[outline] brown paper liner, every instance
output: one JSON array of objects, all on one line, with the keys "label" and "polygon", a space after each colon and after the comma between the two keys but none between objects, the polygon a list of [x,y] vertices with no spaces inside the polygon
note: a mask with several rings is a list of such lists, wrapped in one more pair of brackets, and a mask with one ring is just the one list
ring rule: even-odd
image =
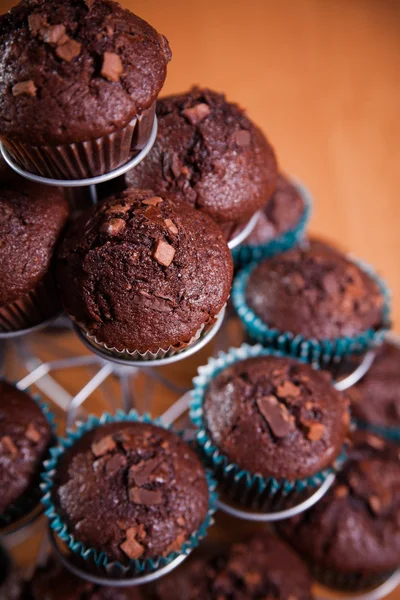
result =
[{"label": "brown paper liner", "polygon": [[52,276],[47,275],[43,281],[32,291],[21,298],[0,308],[0,333],[14,332],[33,327],[57,315],[61,308],[56,289],[56,285]]},{"label": "brown paper liner", "polygon": [[74,143],[54,146],[35,146],[11,140],[6,137],[2,138],[5,147],[15,162],[24,170],[48,178],[71,180],[84,179],[94,177],[108,173],[127,163],[133,156],[145,146],[149,138],[153,127],[155,111],[155,102],[153,105],[131,121],[127,126],[113,133],[97,139]]}]

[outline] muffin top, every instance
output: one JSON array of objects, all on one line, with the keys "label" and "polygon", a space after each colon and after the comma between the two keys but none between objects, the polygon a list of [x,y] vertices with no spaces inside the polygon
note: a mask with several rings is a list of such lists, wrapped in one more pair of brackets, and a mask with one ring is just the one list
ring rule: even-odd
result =
[{"label": "muffin top", "polygon": [[205,473],[199,458],[179,436],[158,426],[137,422],[126,422],[103,425],[83,435],[61,458],[56,470],[53,497],[57,512],[64,521],[75,539],[100,552],[105,552],[111,559],[126,563],[130,559],[134,560],[159,557],[179,550],[204,521],[208,510],[209,498]]},{"label": "muffin top", "polygon": [[277,180],[276,190],[266,204],[261,212],[256,225],[249,237],[245,240],[245,244],[251,246],[264,244],[293,229],[297,226],[305,210],[305,204],[296,187],[285,175],[279,174]]},{"label": "muffin top", "polygon": [[275,257],[262,261],[252,272],[249,278],[246,293],[246,300],[249,306],[269,327],[310,338],[329,339],[345,336],[354,336],[371,328],[376,329],[382,326],[384,298],[376,282],[357,265],[337,250],[318,240],[310,240],[301,245]]},{"label": "muffin top", "polygon": [[24,0],[0,19],[0,134],[15,140],[36,145],[72,143],[104,136],[126,126],[131,120],[154,102],[166,78],[166,68],[171,56],[167,40],[153,29],[149,24],[111,0]]},{"label": "muffin top", "polygon": [[52,434],[50,426],[37,403],[28,395],[5,381],[0,381],[0,484],[1,488],[0,501],[0,514],[4,513],[8,507],[22,496],[31,485],[35,484],[40,475],[41,465],[52,439]]},{"label": "muffin top", "polygon": [[142,600],[143,596],[137,587],[129,588],[107,587],[99,586],[79,578],[66,569],[52,556],[45,566],[37,569],[29,585],[29,600],[136,600]]},{"label": "muffin top", "polygon": [[306,567],[298,556],[283,542],[267,533],[258,533],[244,543],[235,543],[224,552],[215,556],[194,559],[165,578],[160,579],[157,585],[156,600],[169,600],[173,598],[189,600],[260,600],[266,598],[278,598],[282,600],[311,600],[311,579]]},{"label": "muffin top", "polygon": [[126,176],[128,186],[153,189],[158,195],[166,192],[173,193],[177,200],[208,214],[223,227],[225,232],[232,226],[245,222],[258,210],[263,207],[275,189],[277,173],[277,165],[273,150],[262,133],[247,117],[242,109],[226,100],[224,95],[205,89],[194,88],[185,94],[165,98],[158,101],[157,112],[159,129],[157,141],[149,156]]},{"label": "muffin top", "polygon": [[60,191],[54,188],[24,183],[18,180],[5,184],[0,182],[0,307],[16,300],[34,289],[43,279],[51,265],[57,243],[68,217],[69,211],[68,203]]},{"label": "muffin top", "polygon": [[340,453],[348,431],[349,419],[346,398],[332,387],[329,375],[315,370],[310,366],[291,359],[269,356],[265,356],[240,361],[225,369],[213,379],[206,392],[204,403],[204,422],[211,438],[221,453],[241,468],[265,478],[272,476],[278,479],[304,479],[331,465]]},{"label": "muffin top", "polygon": [[361,431],[354,436],[355,445],[349,456],[349,460],[343,471],[338,474],[334,485],[322,499],[310,509],[300,515],[282,523],[280,527],[286,537],[302,555],[321,566],[334,569],[341,572],[379,573],[397,568],[400,563],[400,472],[399,449],[378,437]]},{"label": "muffin top", "polygon": [[400,348],[390,343],[386,343],[379,349],[373,364],[367,373],[359,383],[349,389],[352,412],[355,417],[373,425],[395,427],[400,427]]},{"label": "muffin top", "polygon": [[58,279],[65,310],[99,341],[118,349],[144,352],[186,345],[204,325],[211,324],[228,299],[233,270],[231,253],[218,227],[208,216],[189,208],[182,211],[167,197],[158,197],[149,191],[128,190],[121,195],[107,200],[80,217],[69,231],[59,252]]}]

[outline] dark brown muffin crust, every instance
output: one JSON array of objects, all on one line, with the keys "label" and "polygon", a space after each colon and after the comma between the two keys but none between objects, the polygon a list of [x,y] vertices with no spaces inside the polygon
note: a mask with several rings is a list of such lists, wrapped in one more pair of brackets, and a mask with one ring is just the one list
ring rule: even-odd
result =
[{"label": "dark brown muffin crust", "polygon": [[341,451],[347,434],[349,419],[346,398],[334,389],[327,374],[316,371],[308,365],[289,359],[270,356],[247,359],[228,367],[213,379],[206,393],[204,404],[204,420],[211,438],[222,454],[243,469],[266,478],[271,476],[280,479],[304,479],[332,464]]},{"label": "dark brown muffin crust", "polygon": [[52,556],[45,566],[37,569],[29,585],[29,595],[25,600],[138,600],[143,600],[143,596],[138,587],[129,588],[107,587],[99,586],[79,578],[68,571]]},{"label": "dark brown muffin crust", "polygon": [[165,80],[167,64],[171,56],[167,40],[155,31],[149,24],[111,0],[24,0],[0,19],[0,69],[2,76],[0,83],[0,135],[19,141],[39,145],[71,143],[101,137],[122,128],[154,102]]},{"label": "dark brown muffin crust", "polygon": [[59,254],[58,278],[65,310],[90,333],[95,335],[99,341],[116,348],[144,352],[184,345],[204,326],[211,324],[228,299],[232,276],[232,258],[228,247],[217,225],[207,216],[187,207],[183,212],[167,198],[156,197],[149,191],[128,190],[118,197],[114,197],[97,206],[77,220],[65,239]]},{"label": "dark brown muffin crust", "polygon": [[104,425],[83,435],[79,441],[62,456],[56,471],[53,498],[57,512],[65,522],[72,536],[87,546],[106,553],[114,560],[125,562],[129,559],[156,558],[179,550],[204,521],[208,510],[209,497],[205,472],[199,459],[186,443],[173,433],[151,424],[126,422]]},{"label": "dark brown muffin crust", "polygon": [[283,542],[267,533],[258,533],[244,543],[235,543],[223,554],[193,560],[157,583],[156,600],[263,600],[267,598],[278,598],[282,600],[311,600],[311,579],[306,567],[298,556]]},{"label": "dark brown muffin crust", "polygon": [[194,88],[185,94],[165,98],[158,101],[157,110],[159,129],[157,141],[149,156],[126,176],[128,186],[145,189],[149,188],[160,194],[167,192],[173,193],[177,200],[207,213],[224,228],[225,233],[239,224],[247,221],[255,212],[263,207],[275,189],[277,173],[277,165],[273,150],[261,132],[237,105],[227,102],[224,95],[205,89]]},{"label": "dark brown muffin crust", "polygon": [[68,202],[61,193],[55,188],[34,185],[19,181],[8,184],[0,184],[0,307],[18,299],[34,289],[44,278],[51,268],[56,246],[69,214]]},{"label": "dark brown muffin crust", "polygon": [[264,244],[293,229],[297,226],[305,210],[305,204],[296,187],[286,176],[280,174],[277,179],[276,190],[266,204],[261,212],[256,225],[249,237],[243,242],[247,245],[259,245]]},{"label": "dark brown muffin crust", "polygon": [[323,242],[316,240],[310,240],[301,245],[273,258],[262,261],[251,273],[247,286],[246,299],[249,306],[269,327],[302,335],[307,338],[328,339],[344,336],[355,336],[370,328],[377,329],[382,326],[384,298],[376,282],[343,254]]},{"label": "dark brown muffin crust", "polygon": [[281,531],[298,551],[317,565],[343,573],[361,573],[366,575],[389,571],[398,567],[400,563],[400,472],[399,449],[380,438],[371,434],[361,432],[356,434],[354,447],[344,470],[338,474],[335,484],[317,504],[297,517],[283,522],[280,526]]},{"label": "dark brown muffin crust", "polygon": [[52,434],[50,426],[40,408],[32,398],[24,392],[17,390],[13,385],[1,380],[0,385],[0,486],[1,490],[0,499],[0,515],[5,512],[10,505],[14,503],[24,494],[29,495],[29,488],[38,482],[43,462],[52,439]]},{"label": "dark brown muffin crust", "polygon": [[385,343],[379,350],[372,366],[360,382],[349,389],[352,412],[355,417],[373,425],[388,427],[400,427],[400,348],[390,343]]}]

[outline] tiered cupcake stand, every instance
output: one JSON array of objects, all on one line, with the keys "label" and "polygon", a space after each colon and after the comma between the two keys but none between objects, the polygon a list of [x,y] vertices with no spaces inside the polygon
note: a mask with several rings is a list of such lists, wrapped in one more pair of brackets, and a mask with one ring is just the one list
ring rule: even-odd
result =
[{"label": "tiered cupcake stand", "polygon": [[[67,427],[73,426],[80,417],[84,402],[112,375],[120,382],[122,408],[125,412],[143,406],[143,402],[138,403],[132,392],[132,380],[140,374],[145,374],[150,386],[156,380],[180,398],[161,415],[162,422],[168,426],[182,420],[189,408],[190,390],[179,387],[158,372],[156,368],[182,361],[197,353],[214,339],[215,347],[227,349],[230,344],[238,345],[243,340],[229,340],[227,321],[231,318],[224,309],[218,317],[213,327],[193,345],[176,355],[149,361],[132,360],[116,357],[92,345],[87,337],[73,326],[79,338],[92,353],[75,356],[58,358],[42,363],[32,352],[30,343],[31,335],[50,324],[46,323],[15,333],[0,333],[0,342],[10,344],[29,372],[17,384],[18,389],[25,390],[35,384],[64,414]],[[139,585],[151,582],[169,573],[185,560],[186,555],[180,555],[172,562],[154,572],[142,574],[133,578],[114,579],[96,575],[71,562],[70,557],[63,552],[56,535],[49,527],[49,535],[44,536],[35,566],[44,563],[51,545],[65,567],[78,576],[96,584],[120,587]],[[89,189],[92,204],[98,201],[97,185],[117,178],[134,168],[148,155],[155,141],[157,133],[157,122],[155,118],[151,136],[145,148],[119,169],[101,176],[83,180],[58,180],[41,177],[23,170],[14,163],[4,147],[0,144],[0,150],[7,164],[22,177],[44,185],[68,188],[82,188]],[[320,500],[333,483],[335,476],[331,474],[312,495],[297,505],[283,511],[264,513],[245,510],[222,499],[218,502],[218,508],[231,516],[251,522],[262,523],[278,521],[303,512]],[[29,539],[36,526],[41,525],[38,520],[43,510],[39,507],[31,514],[0,532],[0,539],[9,549]],[[80,368],[97,370],[79,392],[73,397],[50,376],[55,372]],[[363,377],[373,363],[374,351],[366,354],[360,364],[349,374],[337,381],[336,388],[342,391],[350,387]],[[355,596],[361,600],[378,600],[392,591],[400,582],[400,571],[395,573],[383,584],[374,590]],[[257,223],[257,213],[229,243],[229,247],[233,249],[245,240]],[[71,323],[63,317],[58,322],[61,327],[71,327]],[[186,437],[191,440],[195,434],[191,427],[186,427]],[[110,409],[114,411],[117,407],[110,397]],[[151,402],[145,401],[145,408],[149,411]],[[146,389],[143,394],[147,400]]]}]

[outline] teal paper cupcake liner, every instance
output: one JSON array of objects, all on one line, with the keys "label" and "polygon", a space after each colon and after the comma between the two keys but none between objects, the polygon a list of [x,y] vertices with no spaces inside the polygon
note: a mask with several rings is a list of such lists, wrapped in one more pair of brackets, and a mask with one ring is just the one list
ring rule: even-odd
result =
[{"label": "teal paper cupcake liner", "polygon": [[372,424],[367,422],[360,419],[354,419],[354,424],[357,429],[368,431],[372,433],[388,440],[397,444],[400,444],[400,428],[385,426],[381,426]]},{"label": "teal paper cupcake liner", "polygon": [[[0,529],[6,528],[15,523],[19,520],[25,517],[39,505],[42,495],[40,484],[40,472],[37,478],[37,482],[28,490],[15,502],[7,507],[7,509],[4,513],[0,515]],[[38,395],[32,397],[40,408],[47,420],[55,437],[52,443],[54,443],[56,439],[56,427],[53,413],[50,410],[47,404],[43,402]]]},{"label": "teal paper cupcake liner", "polygon": [[43,481],[42,486],[42,502],[46,508],[45,513],[49,520],[51,527],[74,555],[88,561],[88,565],[104,575],[116,577],[125,577],[154,572],[170,563],[180,556],[189,554],[207,534],[208,528],[213,524],[213,516],[217,508],[216,483],[210,471],[206,470],[206,476],[209,492],[209,508],[205,519],[197,532],[191,535],[189,539],[183,544],[179,552],[173,552],[168,555],[154,559],[131,560],[124,564],[113,560],[105,553],[89,547],[79,541],[68,531],[68,527],[58,514],[52,499],[53,478],[60,458],[66,450],[70,448],[86,433],[102,425],[120,422],[138,422],[151,423],[167,429],[172,429],[167,427],[158,419],[152,419],[149,414],[140,415],[133,410],[127,414],[120,410],[114,415],[105,412],[100,418],[91,415],[85,422],[79,424],[76,430],[68,430],[65,438],[59,440],[59,445],[50,450],[51,458],[45,462],[45,470],[42,476]]},{"label": "teal paper cupcake liner", "polygon": [[299,221],[296,226],[281,234],[279,236],[264,244],[260,244],[250,245],[245,242],[238,247],[232,250],[233,257],[236,268],[242,268],[250,263],[274,256],[290,249],[299,243],[303,238],[308,224],[312,215],[312,210],[313,202],[309,191],[301,183],[295,183],[296,187],[304,202],[304,211]]},{"label": "teal paper cupcake liner", "polygon": [[[264,348],[260,345],[251,346],[244,343],[240,348],[232,348],[226,353],[220,353],[217,358],[211,358],[206,365],[199,368],[198,375],[193,381],[194,385],[190,407],[190,417],[197,430],[197,441],[200,449],[225,495],[234,501],[247,507],[265,511],[279,511],[297,505],[315,492],[331,474],[337,473],[343,465],[347,457],[345,448],[332,466],[325,469],[308,478],[290,481],[285,479],[279,480],[273,477],[265,478],[259,475],[240,468],[237,464],[230,462],[228,458],[219,451],[209,436],[204,420],[203,405],[205,394],[211,382],[220,372],[237,362],[251,358],[263,356],[270,356],[287,357],[288,354],[278,350]],[[307,362],[302,359],[297,359],[301,362]]]},{"label": "teal paper cupcake liner", "polygon": [[237,276],[234,281],[232,291],[232,301],[235,309],[250,339],[260,343],[266,347],[277,349],[294,358],[300,358],[311,364],[326,367],[332,364],[337,364],[349,355],[362,354],[381,344],[390,328],[390,321],[391,303],[389,290],[385,283],[370,266],[361,261],[353,259],[356,264],[370,277],[376,282],[384,298],[384,302],[381,329],[369,329],[355,336],[348,336],[322,340],[312,339],[286,331],[282,331],[268,326],[248,305],[246,299],[246,290],[248,281],[253,269],[257,267],[257,263],[253,263],[244,268]]}]

